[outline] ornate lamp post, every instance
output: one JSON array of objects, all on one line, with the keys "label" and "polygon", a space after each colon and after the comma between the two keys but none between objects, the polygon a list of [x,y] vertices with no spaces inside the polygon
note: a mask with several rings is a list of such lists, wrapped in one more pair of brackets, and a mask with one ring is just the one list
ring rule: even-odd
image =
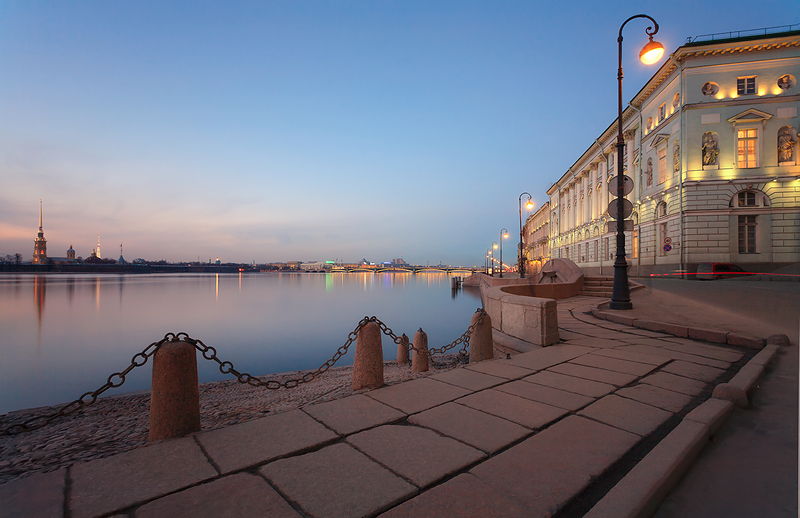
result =
[{"label": "ornate lamp post", "polygon": [[500,273],[499,277],[502,278],[503,276],[503,239],[507,239],[509,236],[508,231],[505,227],[500,230],[500,237],[499,241],[500,245]]},{"label": "ornate lamp post", "polygon": [[628,22],[637,18],[646,18],[652,22],[653,26],[648,26],[645,31],[649,38],[649,42],[641,49],[639,56],[642,63],[649,65],[658,62],[664,54],[664,46],[660,43],[652,40],[659,29],[658,23],[650,16],[643,14],[637,14],[624,21],[619,30],[618,37],[618,116],[617,120],[618,130],[616,149],[617,149],[617,178],[616,219],[617,230],[616,237],[616,255],[614,265],[614,273],[612,297],[609,307],[613,309],[622,310],[632,309],[625,253],[625,220],[627,216],[623,202],[625,194],[624,189],[624,165],[622,160],[624,153],[624,144],[622,110],[622,86],[623,78],[622,55],[623,29]]},{"label": "ornate lamp post", "polygon": [[525,205],[526,210],[530,211],[534,208],[534,204],[532,200],[532,196],[526,192],[520,193],[518,206],[519,210],[519,235],[518,266],[520,278],[525,278],[525,272],[526,262],[524,256],[523,224],[522,217],[522,202],[523,196],[528,196]]},{"label": "ornate lamp post", "polygon": [[491,273],[489,274],[494,277],[495,268],[495,264],[496,260],[493,255],[494,251],[498,249],[498,244],[493,242],[491,248],[489,249]]}]

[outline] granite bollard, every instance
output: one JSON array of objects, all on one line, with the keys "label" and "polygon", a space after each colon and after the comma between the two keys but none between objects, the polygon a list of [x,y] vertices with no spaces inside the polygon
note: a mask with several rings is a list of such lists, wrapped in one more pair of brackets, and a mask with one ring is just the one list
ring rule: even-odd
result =
[{"label": "granite bollard", "polygon": [[200,430],[199,392],[196,353],[195,345],[182,341],[164,343],[156,352],[153,357],[152,382],[148,441],[155,441],[183,436]]},{"label": "granite bollard", "polygon": [[415,349],[412,358],[412,372],[425,372],[429,370],[429,364],[428,341],[427,335],[421,328],[415,333],[413,344]]},{"label": "granite bollard", "polygon": [[409,360],[409,354],[408,350],[409,344],[409,340],[406,334],[402,334],[400,343],[397,344],[397,353],[396,360],[398,364],[406,364]]},{"label": "granite bollard", "polygon": [[358,331],[355,358],[352,374],[352,390],[359,390],[367,388],[372,389],[384,386],[383,357],[380,328],[376,322],[369,322]]},{"label": "granite bollard", "polygon": [[[494,352],[491,319],[487,312],[485,315],[480,309],[472,315],[470,326],[474,326],[470,335],[470,341],[469,362],[473,363],[494,358]],[[483,313],[483,319],[480,318]]]}]

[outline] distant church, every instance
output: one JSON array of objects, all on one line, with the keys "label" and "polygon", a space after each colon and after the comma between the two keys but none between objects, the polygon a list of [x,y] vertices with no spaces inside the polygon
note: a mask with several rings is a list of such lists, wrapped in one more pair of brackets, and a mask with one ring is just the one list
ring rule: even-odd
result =
[{"label": "distant church", "polygon": [[40,203],[39,226],[37,236],[34,241],[33,264],[47,264],[48,261],[46,247],[46,241],[43,230],[43,214],[42,201],[40,198]]}]

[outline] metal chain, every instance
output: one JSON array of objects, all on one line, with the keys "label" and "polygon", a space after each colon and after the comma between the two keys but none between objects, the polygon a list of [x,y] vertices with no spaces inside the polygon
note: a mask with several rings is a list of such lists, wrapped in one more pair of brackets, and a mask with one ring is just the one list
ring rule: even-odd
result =
[{"label": "metal chain", "polygon": [[[129,365],[124,370],[108,375],[107,382],[94,391],[86,392],[74,401],[64,405],[54,412],[33,417],[0,430],[0,436],[13,435],[40,428],[61,417],[69,415],[93,403],[108,389],[121,387],[125,382],[127,375],[134,369],[145,365],[161,346],[168,342],[184,341],[193,345],[205,359],[215,361],[221,373],[234,375],[239,382],[272,390],[283,388],[293,388],[312,381],[332,367],[346,354],[362,328],[369,323],[376,322],[384,334],[392,338],[394,344],[399,344],[403,341],[393,330],[375,316],[365,316],[348,335],[345,341],[332,356],[313,371],[307,372],[301,376],[280,381],[274,380],[262,380],[250,374],[238,371],[230,361],[222,361],[218,356],[215,348],[206,344],[201,340],[192,338],[186,332],[168,333],[161,340],[149,344],[145,349],[133,356]],[[463,334],[451,342],[439,348],[431,348],[426,351],[428,355],[441,354],[461,344],[462,348],[458,355],[466,355],[472,331],[483,319],[486,313],[483,309],[479,308],[481,314],[475,324],[470,325]],[[418,353],[424,352],[409,343],[409,348]]]},{"label": "metal chain", "polygon": [[86,392],[77,399],[61,407],[53,413],[33,417],[22,422],[14,424],[0,431],[0,435],[14,435],[42,427],[61,417],[69,415],[95,402],[99,396],[109,389],[119,387],[126,381],[126,377],[133,369],[145,365],[150,357],[165,343],[177,340],[177,335],[173,333],[167,333],[162,339],[149,345],[143,350],[132,357],[130,364],[122,371],[111,374],[107,379],[106,383],[94,391]]}]

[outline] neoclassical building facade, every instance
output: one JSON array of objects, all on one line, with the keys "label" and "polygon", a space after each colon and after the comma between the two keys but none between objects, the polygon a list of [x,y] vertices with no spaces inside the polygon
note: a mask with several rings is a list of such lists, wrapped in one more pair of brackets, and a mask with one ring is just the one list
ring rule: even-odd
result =
[{"label": "neoclassical building facade", "polygon": [[523,252],[526,262],[526,272],[533,273],[540,271],[542,266],[550,257],[549,249],[550,233],[549,227],[550,215],[550,202],[545,202],[542,206],[527,218],[523,226],[523,241],[524,245]]},{"label": "neoclassical building facade", "polygon": [[[616,239],[606,210],[616,183],[616,160],[622,160],[626,175],[634,181],[633,189],[627,197],[634,206],[631,230],[626,232],[627,259],[634,275],[681,270],[694,271],[701,262],[731,262],[755,271],[772,271],[800,263],[800,161],[798,145],[800,95],[800,30],[752,37],[687,43],[676,50],[629,103],[622,116],[625,150],[622,157],[616,157],[616,121],[603,132],[549,189],[549,247],[553,257],[568,257],[590,274],[612,274]],[[526,240],[526,250],[533,244]]]}]

